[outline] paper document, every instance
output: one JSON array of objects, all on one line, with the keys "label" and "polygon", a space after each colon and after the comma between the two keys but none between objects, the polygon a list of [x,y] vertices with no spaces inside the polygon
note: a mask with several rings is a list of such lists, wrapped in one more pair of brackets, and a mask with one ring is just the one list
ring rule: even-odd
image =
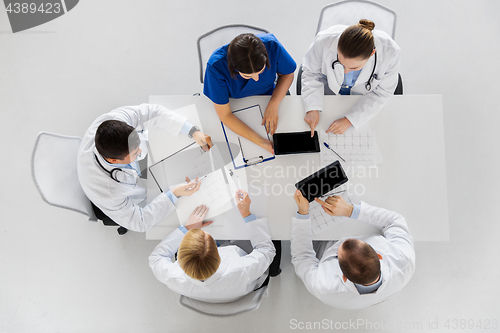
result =
[{"label": "paper document", "polygon": [[[236,168],[241,168],[250,165],[266,161],[274,158],[273,154],[258,145],[243,137],[238,135],[235,133],[222,123],[223,130],[228,143],[233,143],[240,147],[240,152],[233,152],[231,148],[230,149],[235,169]],[[262,124],[263,117],[259,105],[255,105],[244,109],[234,111],[233,114],[263,138],[270,140],[265,128]]]},{"label": "paper document", "polygon": [[[336,135],[332,133],[327,133],[324,131],[320,131],[321,161],[323,165],[327,165],[337,160],[342,161],[337,154],[345,160],[345,163],[351,163],[354,165],[364,165],[368,166],[377,164],[379,154],[375,138],[375,132],[372,130],[352,130],[350,129],[341,135]],[[324,145],[325,141],[329,145],[330,149]],[[331,151],[332,148],[335,152]]]},{"label": "paper document", "polygon": [[[324,212],[322,206],[315,201],[310,203],[309,215],[311,219],[311,228],[314,235],[317,235],[339,224],[344,222],[350,218],[343,216],[331,216]],[[352,204],[360,202],[358,198],[354,196],[349,196],[347,193],[347,186],[343,185],[333,190],[329,193],[324,196],[319,198],[324,201],[330,196],[336,195],[344,198],[348,204]]]},{"label": "paper document", "polygon": [[[178,217],[180,224],[183,225],[187,222],[189,217],[196,207],[200,205],[206,205],[209,209],[208,213],[205,219],[209,219],[221,213],[218,209],[223,206],[233,198],[229,193],[229,188],[225,181],[222,168],[215,171],[209,174],[201,182],[200,190],[190,196],[180,197],[175,204]],[[169,187],[172,191],[177,185]]]}]

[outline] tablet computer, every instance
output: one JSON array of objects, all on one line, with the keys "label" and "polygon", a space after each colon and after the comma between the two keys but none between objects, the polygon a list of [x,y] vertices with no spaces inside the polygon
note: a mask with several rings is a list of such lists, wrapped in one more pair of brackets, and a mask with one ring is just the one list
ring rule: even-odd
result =
[{"label": "tablet computer", "polygon": [[324,195],[348,181],[348,179],[339,161],[336,161],[323,168],[295,184],[295,186],[310,203],[317,197],[320,197]]},{"label": "tablet computer", "polygon": [[275,155],[299,154],[302,153],[320,153],[320,148],[318,134],[315,130],[314,135],[311,139],[311,131],[306,131],[304,132],[278,133],[273,134],[273,140]]}]

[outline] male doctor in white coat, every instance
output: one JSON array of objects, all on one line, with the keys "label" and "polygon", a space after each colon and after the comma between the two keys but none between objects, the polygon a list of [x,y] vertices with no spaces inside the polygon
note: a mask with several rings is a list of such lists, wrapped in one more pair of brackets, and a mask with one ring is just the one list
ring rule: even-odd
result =
[{"label": "male doctor in white coat", "polygon": [[381,302],[395,294],[405,286],[413,275],[415,268],[415,254],[412,237],[405,220],[401,215],[384,209],[371,206],[362,201],[360,205],[350,205],[341,197],[337,196],[329,197],[326,202],[316,199],[322,206],[325,212],[333,216],[345,216],[363,221],[381,229],[383,235],[367,235],[327,242],[319,241],[312,242],[311,220],[309,216],[309,201],[302,196],[301,191],[296,191],[294,198],[298,206],[298,213],[292,222],[291,245],[292,261],[297,275],[301,278],[309,292],[326,304],[337,308],[350,309],[361,309]]},{"label": "male doctor in white coat", "polygon": [[[400,48],[389,35],[382,31],[373,29],[375,24],[368,20],[360,20],[359,24],[348,27],[344,25],[336,25],[318,33],[306,54],[303,61],[302,86],[301,94],[304,108],[307,113],[304,119],[310,126],[312,137],[315,128],[319,121],[321,111],[325,111],[323,107],[324,94],[359,95],[364,95],[344,117],[334,121],[326,130],[335,134],[343,134],[351,125],[355,128],[359,128],[379,112],[393,94],[398,84],[398,74],[400,63]],[[398,94],[402,94],[402,88]]]},{"label": "male doctor in white coat", "polygon": [[199,189],[201,182],[181,185],[172,190],[157,196],[151,203],[144,205],[147,193],[145,179],[140,179],[141,173],[138,161],[145,158],[147,152],[146,139],[144,131],[154,127],[159,127],[175,137],[181,132],[191,137],[207,151],[212,144],[211,139],[181,116],[159,105],[147,104],[142,104],[137,106],[126,106],[115,109],[97,118],[85,133],[78,153],[77,168],[80,183],[86,195],[93,204],[96,216],[107,225],[120,225],[119,234],[124,234],[128,230],[144,232],[163,219],[175,210],[174,204],[179,196],[191,195]]},{"label": "male doctor in white coat", "polygon": [[[202,222],[208,211],[208,207],[200,206],[195,210],[184,227],[177,228],[159,243],[149,257],[149,265],[157,279],[166,285],[175,292],[197,300],[212,303],[232,302],[267,284],[269,280],[269,267],[276,253],[272,241],[266,218],[256,218],[250,211],[251,200],[245,191],[239,190],[236,195],[239,211],[244,220],[233,223],[245,223],[245,228],[250,241],[249,248],[244,250],[231,241],[219,247],[209,234],[200,229],[212,222]],[[173,257],[178,250],[177,261],[172,262]]]}]

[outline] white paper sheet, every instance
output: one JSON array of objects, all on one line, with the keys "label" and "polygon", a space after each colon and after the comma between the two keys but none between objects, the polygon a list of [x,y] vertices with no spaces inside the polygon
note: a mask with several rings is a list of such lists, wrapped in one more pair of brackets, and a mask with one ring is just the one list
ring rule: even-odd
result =
[{"label": "white paper sheet", "polygon": [[343,163],[349,163],[356,166],[359,165],[363,165],[368,166],[376,164],[378,151],[375,139],[375,132],[372,130],[354,130],[350,129],[341,135],[337,135],[323,131],[320,131],[321,161],[323,165],[327,165],[337,160],[343,162],[335,153],[324,145],[324,141],[339,155],[346,161]]},{"label": "white paper sheet", "polygon": [[[223,170],[219,169],[208,174],[206,178],[201,181],[201,185],[199,191],[190,196],[184,196],[179,198],[175,205],[179,221],[181,225],[185,225],[189,217],[196,207],[200,205],[206,205],[209,209],[208,213],[205,219],[209,219],[221,213],[219,209],[232,199],[229,193],[229,188],[224,179]],[[178,185],[169,187],[172,189]]]},{"label": "white paper sheet", "polygon": [[[309,214],[311,221],[311,228],[314,235],[317,235],[335,226],[344,222],[349,219],[348,217],[338,216],[331,216],[324,212],[323,208],[316,201],[310,202]],[[350,204],[359,203],[359,199],[355,196],[351,195],[352,196],[348,195],[348,188],[345,184],[333,190],[328,194],[319,198],[324,201],[330,196],[336,195],[342,197]]]}]

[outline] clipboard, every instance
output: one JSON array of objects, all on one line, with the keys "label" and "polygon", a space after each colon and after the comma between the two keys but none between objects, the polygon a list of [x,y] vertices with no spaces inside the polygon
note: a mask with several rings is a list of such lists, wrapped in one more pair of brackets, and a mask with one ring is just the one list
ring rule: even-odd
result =
[{"label": "clipboard", "polygon": [[193,180],[197,177],[202,177],[219,169],[223,168],[224,164],[223,160],[217,146],[212,147],[209,152],[205,152],[194,142],[181,149],[149,167],[150,173],[161,192],[167,192],[171,184],[180,184],[185,182],[185,177],[188,176]]},{"label": "clipboard", "polygon": [[[221,122],[221,124],[231,157],[235,169],[240,169],[275,159],[275,155],[245,138],[236,134]],[[232,113],[258,134],[271,141],[264,125],[262,125],[263,116],[259,105],[254,105],[249,107],[234,111]],[[232,151],[230,143],[234,143],[240,148],[240,152]]]}]

